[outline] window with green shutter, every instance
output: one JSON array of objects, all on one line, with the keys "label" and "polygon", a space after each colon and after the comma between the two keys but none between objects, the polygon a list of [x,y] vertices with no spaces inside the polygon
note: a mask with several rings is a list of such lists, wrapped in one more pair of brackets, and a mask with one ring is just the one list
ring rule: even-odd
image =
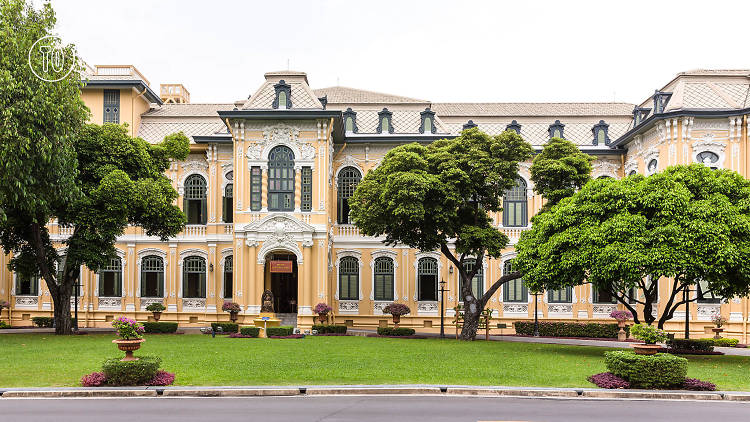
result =
[{"label": "window with green shutter", "polygon": [[272,211],[294,211],[294,206],[295,173],[294,164],[294,155],[291,149],[285,146],[278,146],[273,148],[269,154],[268,177],[268,209]]},{"label": "window with green shutter", "polygon": [[15,294],[19,296],[38,296],[39,276],[23,276],[17,272],[16,279]]},{"label": "window with green shutter", "polygon": [[141,262],[141,297],[156,297],[160,298],[164,297],[164,279],[165,275],[164,268],[164,262],[162,257],[153,255],[150,255],[143,258]]},{"label": "window with green shutter", "polygon": [[190,256],[185,258],[183,264],[183,298],[206,298],[206,262],[204,258],[199,256]]},{"label": "window with green shutter", "polygon": [[697,286],[698,303],[721,303],[721,296],[710,290],[708,282],[704,280],[700,280]]},{"label": "window with green shutter", "polygon": [[198,174],[192,174],[186,179],[185,183],[183,201],[184,211],[187,217],[187,224],[194,225],[205,225],[207,221],[207,183],[205,178]]},{"label": "window with green shutter", "polygon": [[302,212],[310,212],[312,208],[312,171],[311,167],[302,167],[301,174],[301,204],[300,208]]},{"label": "window with green shutter", "polygon": [[251,203],[250,205],[252,211],[260,211],[262,207],[262,171],[260,167],[256,166],[251,168],[250,183],[250,199]]},{"label": "window with green shutter", "polygon": [[419,259],[418,263],[418,301],[438,301],[438,291],[437,287],[438,283],[438,261],[434,258],[427,257]]},{"label": "window with green shutter", "polygon": [[357,258],[351,257],[342,257],[339,263],[339,299],[344,300],[359,300],[359,262]]},{"label": "window with green shutter", "polygon": [[387,257],[380,257],[375,259],[374,266],[374,300],[381,301],[390,301],[394,300],[394,263],[392,259]]},{"label": "window with green shutter", "polygon": [[516,180],[516,185],[504,193],[503,200],[503,226],[508,227],[526,227],[528,222],[527,213],[527,187],[526,182],[520,178]]},{"label": "window with green shutter", "polygon": [[111,90],[105,89],[103,93],[103,123],[114,123],[119,124],[120,98],[120,90]]},{"label": "window with green shutter", "polygon": [[[472,287],[472,294],[476,297],[481,297],[484,293],[484,284],[483,267],[480,265],[477,272],[472,279],[471,285]],[[476,265],[476,259],[470,258],[464,261],[464,268],[467,273],[471,273],[474,269]]]},{"label": "window with green shutter", "polygon": [[107,266],[100,268],[98,272],[99,282],[99,297],[122,297],[122,280],[123,276],[122,271],[122,262],[120,258],[113,258]]},{"label": "window with green shutter", "polygon": [[[522,278],[518,278],[507,282],[503,287],[503,302],[515,302],[528,303],[528,290]],[[504,263],[503,270],[503,275],[513,273],[512,260],[508,260]]]},{"label": "window with green shutter", "polygon": [[617,303],[617,299],[609,290],[605,289],[599,289],[592,285],[593,293],[593,303],[609,303],[613,304]]},{"label": "window with green shutter", "polygon": [[349,198],[352,196],[362,178],[360,171],[354,167],[349,166],[342,169],[339,173],[337,191],[337,224],[350,224],[350,213]]},{"label": "window with green shutter", "polygon": [[224,263],[224,290],[224,299],[231,299],[233,296],[233,256],[230,255],[225,258]]},{"label": "window with green shutter", "polygon": [[223,221],[226,223],[233,223],[233,184],[230,183],[225,186],[223,200]]},{"label": "window with green shutter", "polygon": [[552,290],[548,291],[548,303],[572,303],[572,287],[569,286],[558,290]]}]

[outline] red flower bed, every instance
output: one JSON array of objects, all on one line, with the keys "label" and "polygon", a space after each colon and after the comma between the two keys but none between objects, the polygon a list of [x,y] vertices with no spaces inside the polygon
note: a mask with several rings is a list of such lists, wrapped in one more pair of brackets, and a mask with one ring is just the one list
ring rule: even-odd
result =
[{"label": "red flower bed", "polygon": [[285,336],[271,336],[268,338],[277,339],[301,339],[305,337],[305,335],[301,334],[291,334],[293,335]]}]

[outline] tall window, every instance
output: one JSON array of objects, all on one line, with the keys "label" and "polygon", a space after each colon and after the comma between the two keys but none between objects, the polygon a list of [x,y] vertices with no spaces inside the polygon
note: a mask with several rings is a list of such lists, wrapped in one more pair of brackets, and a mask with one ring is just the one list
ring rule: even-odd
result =
[{"label": "tall window", "polygon": [[64,275],[63,273],[65,269],[66,257],[66,255],[60,255],[56,267],[56,276],[58,281],[62,280]]},{"label": "tall window", "polygon": [[39,276],[23,276],[19,273],[16,273],[16,279],[15,294],[21,296],[37,296],[38,294]]},{"label": "tall window", "polygon": [[[528,302],[528,291],[522,279],[518,278],[505,283],[503,287],[503,302],[521,302],[525,303]],[[505,275],[513,272],[512,264],[512,260],[508,260],[504,263],[503,270],[503,274]]]},{"label": "tall window", "polygon": [[141,264],[141,297],[164,297],[164,263],[163,258],[154,255],[150,255],[143,258]]},{"label": "tall window", "polygon": [[295,182],[294,157],[292,150],[285,146],[277,146],[272,149],[269,155],[268,182],[269,186],[268,201],[268,209],[276,211],[293,211],[294,207],[294,186]]},{"label": "tall window", "polygon": [[[480,265],[477,272],[472,279],[471,283],[472,293],[475,297],[479,297],[484,294],[484,284],[483,267]],[[464,261],[464,268],[467,273],[471,273],[477,264],[475,259],[471,258]]]},{"label": "tall window", "polygon": [[287,93],[283,91],[279,91],[278,97],[279,109],[286,109],[287,103]]},{"label": "tall window", "polygon": [[312,207],[312,171],[311,167],[302,167],[301,178],[301,203],[300,208],[302,212],[307,212],[311,211]]},{"label": "tall window", "polygon": [[351,222],[349,216],[350,212],[349,199],[353,194],[357,186],[361,179],[361,174],[358,169],[351,167],[346,167],[340,171],[338,181],[337,220],[338,224],[348,224]]},{"label": "tall window", "polygon": [[383,301],[387,301],[394,300],[394,264],[393,259],[386,257],[375,258],[374,267],[374,300]]},{"label": "tall window", "polygon": [[421,258],[418,262],[418,301],[438,301],[438,263],[436,259],[427,257],[425,258]]},{"label": "tall window", "polygon": [[345,121],[345,131],[348,132],[353,132],[354,130],[354,118],[352,117],[347,117]]},{"label": "tall window", "polygon": [[340,260],[339,267],[339,298],[342,300],[359,300],[359,263],[356,257],[345,257]]},{"label": "tall window", "polygon": [[187,216],[187,224],[196,224],[205,225],[207,221],[207,184],[204,177],[197,174],[193,174],[188,177],[185,182],[184,193],[184,211]]},{"label": "tall window", "polygon": [[99,274],[99,296],[104,297],[122,297],[122,262],[120,258],[115,258],[111,260],[109,265],[99,269],[98,276]]},{"label": "tall window", "polygon": [[204,258],[197,256],[188,256],[183,263],[183,298],[205,298],[206,294],[206,262]]},{"label": "tall window", "polygon": [[103,99],[103,123],[114,123],[119,124],[120,90],[104,90]]},{"label": "tall window", "polygon": [[617,299],[609,290],[605,289],[599,289],[592,285],[593,293],[593,303],[613,303],[611,304],[617,303]]},{"label": "tall window", "polygon": [[508,227],[525,227],[528,221],[527,214],[527,187],[526,182],[520,178],[516,180],[516,185],[504,193],[503,200],[503,226]]},{"label": "tall window", "polygon": [[552,290],[548,291],[548,303],[572,303],[572,288],[570,286],[557,290]]},{"label": "tall window", "polygon": [[700,280],[697,286],[698,303],[721,303],[721,297],[714,292],[710,291],[707,280]]},{"label": "tall window", "polygon": [[226,223],[233,223],[233,184],[229,183],[231,184],[227,184],[224,190],[223,203],[223,221]]},{"label": "tall window", "polygon": [[256,166],[251,168],[250,183],[250,203],[251,210],[256,211],[260,211],[262,207],[262,171],[260,167]]},{"label": "tall window", "polygon": [[233,256],[226,256],[224,263],[224,298],[229,299],[233,298]]}]

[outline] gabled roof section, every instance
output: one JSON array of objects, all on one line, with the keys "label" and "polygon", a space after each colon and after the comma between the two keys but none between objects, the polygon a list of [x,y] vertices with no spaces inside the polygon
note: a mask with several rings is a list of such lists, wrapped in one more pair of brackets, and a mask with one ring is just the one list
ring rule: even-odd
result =
[{"label": "gabled roof section", "polygon": [[569,103],[434,103],[432,108],[439,116],[507,116],[511,117],[534,116],[548,116],[552,117],[573,116],[619,116],[630,115],[635,105],[628,103],[574,103]]},{"label": "gabled roof section", "polygon": [[169,116],[173,117],[177,116],[210,117],[218,117],[217,111],[222,110],[231,110],[236,106],[232,103],[188,103],[184,104],[165,104],[160,107],[152,109],[142,115],[145,116]]},{"label": "gabled roof section", "polygon": [[314,92],[317,97],[327,96],[328,104],[399,104],[429,104],[430,101],[389,94],[370,91],[340,86],[334,86],[332,87],[315,89]]},{"label": "gabled roof section", "polygon": [[[679,110],[700,110],[741,109],[750,107],[750,69],[728,70],[697,69],[677,74],[675,78],[663,87],[660,91],[673,93],[664,111],[669,112]],[[649,97],[642,103],[640,107],[653,107],[653,97]]]},{"label": "gabled roof section", "polygon": [[272,105],[276,96],[276,91],[274,86],[282,81],[291,86],[291,97],[292,109],[324,109],[313,90],[309,86],[306,73],[297,71],[276,71],[263,74],[266,80],[261,86],[245,103],[241,108],[245,110],[250,110],[273,109]]}]

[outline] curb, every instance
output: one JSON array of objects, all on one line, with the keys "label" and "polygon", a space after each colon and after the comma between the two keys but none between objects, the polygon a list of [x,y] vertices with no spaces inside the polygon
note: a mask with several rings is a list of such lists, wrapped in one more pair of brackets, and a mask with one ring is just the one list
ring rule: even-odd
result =
[{"label": "curb", "polygon": [[133,390],[129,389],[125,390],[108,389],[104,390],[98,389],[88,389],[86,390],[13,390],[2,392],[2,398],[60,398],[83,397],[91,397],[89,398],[102,397],[116,398],[125,397],[157,397],[157,390]]},{"label": "curb", "polygon": [[580,395],[578,391],[571,389],[504,389],[482,388],[452,388],[448,387],[446,393],[450,395],[492,396],[534,397],[542,398],[543,397],[555,398],[564,397],[579,397]]},{"label": "curb", "polygon": [[411,395],[440,394],[443,392],[440,387],[335,387],[329,388],[325,387],[305,388],[305,394],[310,395]]},{"label": "curb", "polygon": [[292,396],[301,394],[299,388],[281,388],[277,389],[249,388],[203,389],[199,388],[191,389],[165,389],[163,391],[162,396],[177,397],[237,397],[260,396]]}]

